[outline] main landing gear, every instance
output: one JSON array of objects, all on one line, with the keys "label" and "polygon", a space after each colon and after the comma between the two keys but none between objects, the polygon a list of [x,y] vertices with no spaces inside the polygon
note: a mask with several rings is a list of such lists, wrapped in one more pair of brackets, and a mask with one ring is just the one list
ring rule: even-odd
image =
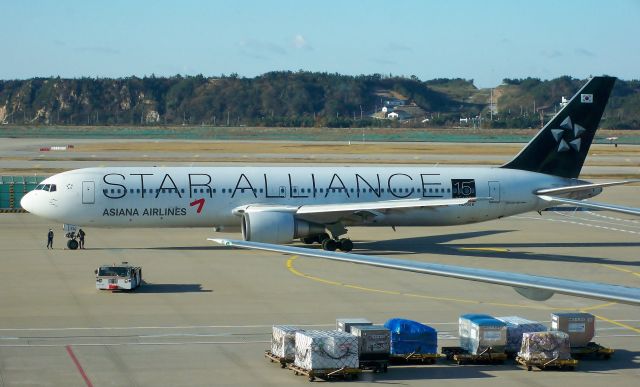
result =
[{"label": "main landing gear", "polygon": [[333,251],[340,250],[344,252],[350,252],[353,248],[353,242],[347,238],[333,239],[326,233],[318,235],[302,238],[303,243],[308,244],[318,243],[321,244],[322,248],[327,251]]}]

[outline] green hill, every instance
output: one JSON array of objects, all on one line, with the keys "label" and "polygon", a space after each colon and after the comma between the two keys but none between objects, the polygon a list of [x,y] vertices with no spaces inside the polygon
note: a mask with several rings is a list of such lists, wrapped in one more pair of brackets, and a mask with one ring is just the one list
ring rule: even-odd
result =
[{"label": "green hill", "polygon": [[[585,81],[566,77],[545,81],[534,79],[505,79],[504,84],[492,89],[495,106],[493,120],[489,119],[490,89],[476,89],[472,80],[456,79],[436,79],[424,82],[414,77],[383,76],[379,74],[355,76],[300,71],[296,72],[270,72],[254,78],[246,78],[235,75],[215,77],[194,76],[66,79],[58,78],[40,78],[0,81],[0,122],[15,125],[199,125],[314,127],[415,126],[460,126],[460,118],[472,118],[482,114],[481,126],[486,127],[534,127],[557,107],[562,96],[570,97]],[[611,128],[640,128],[640,81],[617,81],[602,125]],[[371,117],[391,98],[414,107],[405,111],[420,115],[393,121]]]}]

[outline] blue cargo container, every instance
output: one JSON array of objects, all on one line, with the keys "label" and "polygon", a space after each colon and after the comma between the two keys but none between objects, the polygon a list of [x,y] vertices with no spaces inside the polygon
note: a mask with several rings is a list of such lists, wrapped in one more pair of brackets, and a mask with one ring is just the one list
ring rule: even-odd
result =
[{"label": "blue cargo container", "polygon": [[391,355],[424,354],[436,354],[438,350],[437,335],[437,331],[433,328],[415,321],[405,319],[395,318],[387,321],[384,326],[391,331]]}]

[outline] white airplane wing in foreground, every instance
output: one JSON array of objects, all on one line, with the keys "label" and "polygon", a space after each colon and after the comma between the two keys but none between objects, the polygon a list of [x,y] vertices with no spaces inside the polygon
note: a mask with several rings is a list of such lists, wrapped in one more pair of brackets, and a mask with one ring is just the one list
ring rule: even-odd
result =
[{"label": "white airplane wing in foreground", "polygon": [[610,284],[590,282],[525,274],[430,263],[354,254],[341,253],[312,249],[245,241],[208,238],[212,241],[226,246],[267,251],[347,262],[385,268],[454,278],[509,286],[525,297],[537,301],[543,301],[549,298],[555,293],[634,305],[640,305],[640,288],[636,288]]}]

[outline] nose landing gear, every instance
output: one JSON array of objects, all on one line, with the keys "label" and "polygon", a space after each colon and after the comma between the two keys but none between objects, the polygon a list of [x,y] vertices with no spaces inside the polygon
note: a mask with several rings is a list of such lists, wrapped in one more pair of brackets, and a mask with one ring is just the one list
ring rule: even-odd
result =
[{"label": "nose landing gear", "polygon": [[79,236],[77,232],[78,228],[78,226],[69,224],[65,224],[64,223],[63,228],[65,232],[65,237],[68,238],[67,243],[67,248],[71,250],[75,250],[79,248],[79,244],[78,240]]},{"label": "nose landing gear", "polygon": [[70,250],[74,250],[78,248],[78,241],[74,239],[69,239],[67,242],[67,246]]}]

